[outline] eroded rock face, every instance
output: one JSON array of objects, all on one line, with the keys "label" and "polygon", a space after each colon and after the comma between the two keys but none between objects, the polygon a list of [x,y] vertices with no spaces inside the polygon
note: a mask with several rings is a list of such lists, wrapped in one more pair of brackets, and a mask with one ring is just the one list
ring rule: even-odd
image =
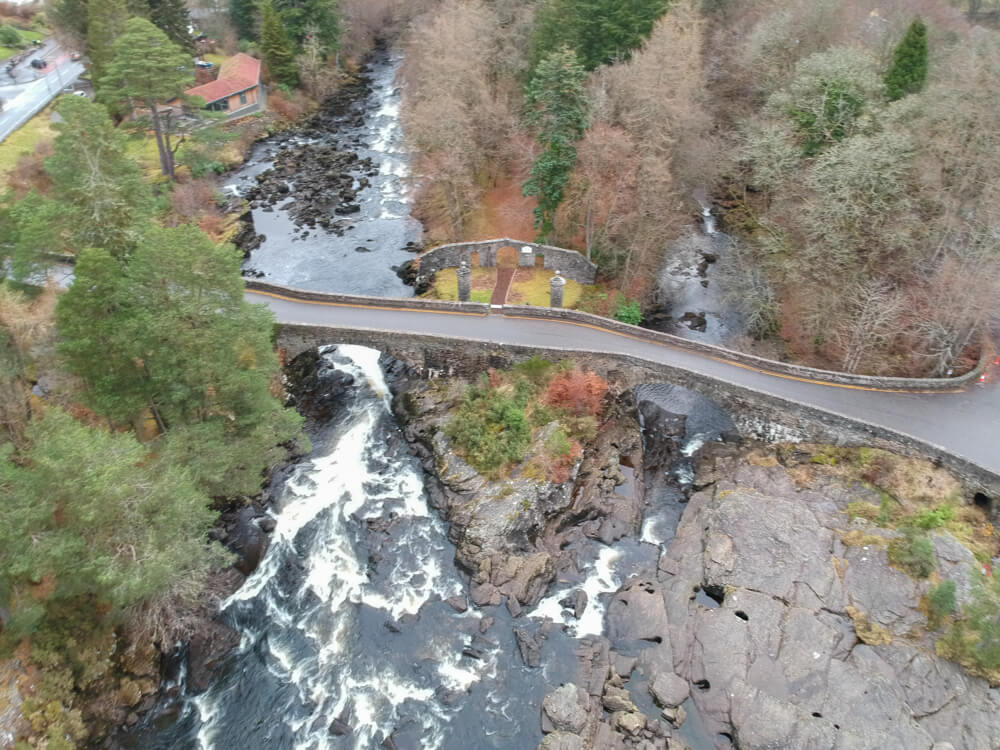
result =
[{"label": "eroded rock face", "polygon": [[[456,562],[471,574],[470,598],[477,606],[498,605],[505,601],[514,617],[540,600],[561,566],[574,564],[569,553],[563,551],[569,541],[589,537],[610,541],[638,531],[641,515],[641,492],[632,497],[615,493],[615,487],[624,481],[619,465],[622,454],[640,456],[640,439],[631,401],[627,396],[613,407],[600,434],[572,468],[568,482],[555,482],[515,470],[510,476],[497,480],[487,479],[454,453],[443,429],[460,397],[460,389],[430,385],[414,387],[395,400],[397,415],[406,423],[405,432],[432,478],[429,494],[432,502],[450,524],[449,536],[456,545]],[[559,425],[554,422],[539,430],[522,464],[542,456],[547,440]],[[582,611],[586,598],[573,605]]]},{"label": "eroded rock face", "polygon": [[[710,731],[735,736],[742,750],[780,747],[931,749],[937,741],[970,748],[993,748],[1000,733],[1000,695],[980,679],[968,677],[957,665],[935,656],[930,640],[921,631],[927,620],[917,607],[930,582],[915,580],[889,565],[884,545],[848,546],[841,540],[850,527],[845,505],[856,496],[840,487],[801,489],[781,465],[749,465],[740,458],[722,458],[706,468],[715,483],[692,496],[672,544],[660,559],[659,573],[668,624],[663,635],[672,645],[675,672],[693,685],[692,697]],[[938,531],[934,546],[943,550],[948,574],[969,563],[952,538]],[[707,606],[694,597],[701,587],[721,597],[719,607]],[[855,622],[863,617],[868,631],[855,631]],[[868,644],[858,638],[858,632],[867,633]],[[657,675],[652,684],[665,685]]]}]

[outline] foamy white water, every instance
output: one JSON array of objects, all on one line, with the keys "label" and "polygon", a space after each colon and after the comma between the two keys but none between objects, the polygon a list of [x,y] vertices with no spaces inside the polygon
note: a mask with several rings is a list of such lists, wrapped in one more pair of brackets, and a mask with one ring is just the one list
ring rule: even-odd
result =
[{"label": "foamy white water", "polygon": [[[276,525],[267,554],[255,573],[223,605],[239,621],[244,618],[251,624],[243,629],[241,650],[256,653],[290,704],[287,711],[277,710],[275,734],[287,737],[295,750],[324,750],[345,745],[326,729],[334,719],[347,715],[356,748],[373,747],[394,731],[402,707],[417,704],[424,748],[440,747],[449,719],[449,708],[436,699],[436,686],[451,691],[465,691],[496,668],[497,650],[484,654],[482,659],[463,658],[452,627],[426,634],[421,652],[436,664],[434,680],[425,673],[406,673],[406,660],[394,662],[391,654],[375,652],[362,659],[354,650],[365,612],[380,611],[386,623],[417,614],[428,601],[460,595],[464,587],[450,563],[442,525],[428,510],[419,466],[411,461],[394,461],[386,453],[385,430],[390,414],[390,393],[378,362],[379,352],[362,347],[341,346],[324,350],[322,355],[338,370],[352,376],[359,396],[350,404],[339,435],[327,453],[314,453],[286,482],[274,514]],[[232,701],[231,687],[212,690],[193,700],[201,721],[196,740],[203,750],[228,750],[233,746],[223,705]],[[359,534],[369,522],[383,523],[386,518],[397,520],[389,554],[377,568],[360,556]]]}]

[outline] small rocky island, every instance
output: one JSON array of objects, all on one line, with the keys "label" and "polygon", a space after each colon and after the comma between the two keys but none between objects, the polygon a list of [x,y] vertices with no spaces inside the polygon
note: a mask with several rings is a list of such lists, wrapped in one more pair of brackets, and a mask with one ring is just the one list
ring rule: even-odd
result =
[{"label": "small rocky island", "polygon": [[[550,690],[538,710],[544,750],[713,747],[937,750],[994,748],[1000,729],[999,675],[976,658],[975,631],[963,626],[963,610],[990,597],[989,565],[999,550],[985,509],[972,504],[959,480],[928,462],[869,448],[741,441],[729,417],[705,397],[675,386],[648,386],[613,394],[596,374],[532,361],[510,371],[485,373],[479,382],[396,380],[395,409],[428,474],[431,501],[449,524],[459,566],[469,573],[471,603],[486,607],[504,604],[514,618],[519,657],[527,668],[544,667],[549,633],[570,630],[591,604],[582,586],[560,601],[565,619],[532,627],[533,609],[562,581],[579,580],[587,551],[630,540],[659,541],[652,555],[621,571],[624,581],[603,610],[603,633],[581,633],[576,642],[577,677]],[[492,445],[470,443],[464,427],[483,428],[528,419],[519,460],[490,464]],[[662,511],[673,504],[680,521],[657,540],[649,540],[644,517]],[[488,639],[493,618],[486,617],[480,627]]]}]

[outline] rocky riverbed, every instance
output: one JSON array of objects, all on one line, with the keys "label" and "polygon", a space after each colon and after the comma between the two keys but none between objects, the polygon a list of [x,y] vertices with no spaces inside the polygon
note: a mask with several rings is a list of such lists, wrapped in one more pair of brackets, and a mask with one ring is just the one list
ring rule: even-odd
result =
[{"label": "rocky riverbed", "polygon": [[236,243],[245,253],[244,274],[311,290],[399,297],[411,296],[413,292],[395,272],[421,249],[422,226],[410,216],[409,164],[399,119],[400,93],[395,77],[401,58],[382,48],[373,54],[356,80],[347,82],[321,104],[317,112],[299,125],[256,143],[246,164],[221,180],[223,193],[246,202]]},{"label": "rocky riverbed", "polygon": [[[719,747],[760,748],[993,748],[1000,733],[1000,691],[936,654],[923,602],[932,584],[890,565],[884,541],[901,535],[848,514],[850,503],[882,504],[884,495],[849,474],[821,471],[813,461],[815,450],[736,444],[733,426],[694,393],[669,386],[647,386],[619,396],[600,435],[578,464],[573,479],[562,486],[512,479],[489,482],[455,455],[440,429],[454,403],[454,389],[434,384],[410,392],[406,400],[407,433],[440,488],[430,494],[448,522],[460,565],[471,573],[471,600],[482,607],[504,603],[514,617],[532,618],[532,606],[565,571],[580,571],[579,540],[610,546],[639,532],[651,501],[669,498],[670,481],[652,492],[663,474],[684,476],[683,460],[690,456],[693,476],[675,535],[661,546],[655,570],[644,569],[641,556],[622,569],[623,583],[607,602],[602,630],[576,639],[576,677],[551,691],[541,704],[542,749]],[[946,530],[931,534],[938,580],[956,581],[960,604],[968,600],[970,576],[979,568],[971,552]],[[897,471],[926,472],[926,496],[942,500],[956,488],[947,473],[913,462]],[[520,654],[527,666],[545,665],[545,642],[517,629]],[[636,502],[627,502],[615,490],[625,482],[620,470],[623,457],[651,481],[636,486]],[[579,619],[589,603],[579,588],[560,602],[570,623]],[[713,435],[713,441],[691,441],[689,432]]]},{"label": "rocky riverbed", "polygon": [[[728,414],[697,393],[661,383],[607,396],[603,425],[560,483],[515,468],[500,479],[482,476],[456,454],[442,430],[463,394],[461,382],[418,380],[400,364],[352,346],[300,357],[288,370],[292,397],[308,419],[318,449],[303,463],[283,470],[261,503],[227,515],[219,533],[240,556],[236,578],[251,577],[224,605],[224,616],[190,643],[186,691],[120,744],[142,748],[227,747],[238,737],[244,747],[464,748],[472,745],[529,750],[848,748],[992,749],[1000,730],[998,691],[935,653],[923,603],[932,580],[915,579],[889,563],[885,544],[900,533],[847,513],[852,502],[876,507],[884,498],[847,466],[850,454],[815,446],[742,444]],[[899,498],[955,496],[959,484],[940,469],[887,456],[874,460]],[[963,602],[976,559],[954,536],[940,529],[932,534],[937,580],[955,580]],[[538,458],[547,437],[541,428],[522,466]]]}]

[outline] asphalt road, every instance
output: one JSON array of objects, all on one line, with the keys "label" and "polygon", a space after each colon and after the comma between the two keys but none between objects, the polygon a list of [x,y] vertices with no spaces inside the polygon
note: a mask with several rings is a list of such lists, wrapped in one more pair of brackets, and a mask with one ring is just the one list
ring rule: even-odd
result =
[{"label": "asphalt road", "polygon": [[[83,64],[69,60],[69,54],[51,41],[47,41],[40,49],[22,61],[8,74],[5,62],[0,67],[0,98],[3,102],[3,110],[0,114],[0,143],[24,124],[64,89],[72,84],[84,71]],[[30,59],[43,58],[49,65],[39,71],[30,66]]]},{"label": "asphalt road", "polygon": [[411,310],[374,309],[369,307],[336,306],[281,299],[249,291],[245,293],[248,301],[269,306],[279,322],[389,330],[521,345],[626,354],[674,366],[849,417],[857,418],[915,437],[1000,474],[1000,387],[996,382],[1000,368],[990,365],[989,383],[975,383],[956,393],[901,393],[865,390],[800,380],[754,370],[692,352],[564,322],[529,319],[506,318],[501,315],[473,316]]}]

